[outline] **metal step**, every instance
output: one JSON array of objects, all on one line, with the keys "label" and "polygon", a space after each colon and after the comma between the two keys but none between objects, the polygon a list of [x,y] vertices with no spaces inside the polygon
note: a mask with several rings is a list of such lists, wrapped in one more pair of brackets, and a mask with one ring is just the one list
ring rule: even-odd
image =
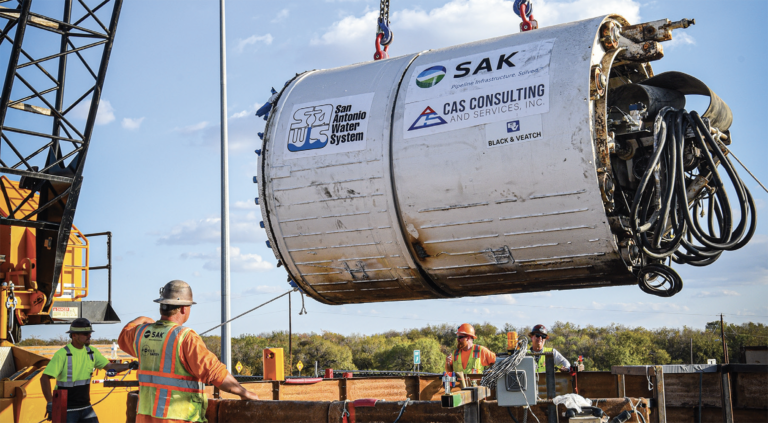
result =
[{"label": "metal step", "polygon": [[82,317],[87,319],[93,324],[109,324],[120,323],[121,321],[108,301],[81,301],[77,302],[69,301],[54,301],[51,310],[51,316],[54,324],[70,324],[72,320]]}]

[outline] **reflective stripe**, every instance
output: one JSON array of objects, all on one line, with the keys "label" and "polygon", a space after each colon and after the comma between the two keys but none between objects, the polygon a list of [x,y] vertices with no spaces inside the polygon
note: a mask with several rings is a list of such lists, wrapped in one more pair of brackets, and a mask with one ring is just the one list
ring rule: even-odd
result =
[{"label": "reflective stripe", "polygon": [[86,379],[88,380],[80,380],[72,382],[68,382],[58,381],[56,383],[58,387],[70,387],[88,385],[91,383],[91,379]]},{"label": "reflective stripe", "polygon": [[140,342],[142,338],[144,330],[150,325],[150,322],[139,327],[139,329],[136,334],[136,336],[134,342],[134,351],[137,357],[139,356],[140,346]]},{"label": "reflective stripe", "polygon": [[167,337],[163,354],[163,359],[160,371],[164,373],[172,373],[173,355],[175,350],[177,346],[176,343],[177,338],[182,328],[181,326],[175,326],[170,332]]},{"label": "reflective stripe", "polygon": [[158,392],[155,411],[154,416],[158,418],[164,417],[165,411],[165,406],[169,396],[169,391],[166,389],[159,389]]},{"label": "reflective stripe", "polygon": [[67,354],[67,378],[66,383],[72,383],[73,375],[73,371],[72,354],[67,345],[63,348],[66,350]]},{"label": "reflective stripe", "polygon": [[140,384],[147,383],[194,390],[204,391],[205,384],[201,382],[189,380],[184,380],[171,377],[159,376],[155,375],[139,374],[138,379]]}]

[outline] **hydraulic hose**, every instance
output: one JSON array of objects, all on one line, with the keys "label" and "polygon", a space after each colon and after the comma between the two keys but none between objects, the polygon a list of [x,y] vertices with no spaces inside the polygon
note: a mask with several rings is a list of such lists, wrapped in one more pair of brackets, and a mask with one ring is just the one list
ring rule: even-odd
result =
[{"label": "hydraulic hose", "polygon": [[[712,136],[708,127],[697,113],[665,107],[658,114],[654,123],[654,149],[634,197],[630,211],[631,228],[644,259],[637,272],[639,285],[643,291],[661,296],[675,295],[682,287],[682,280],[673,269],[663,263],[666,258],[676,263],[706,266],[717,260],[723,252],[740,249],[750,241],[756,229],[756,209],[753,197],[738,175],[729,159]],[[698,176],[685,169],[686,139],[691,139],[699,153]],[[738,200],[739,216],[736,223],[723,178],[717,169],[720,164],[724,167]],[[688,191],[697,176],[706,180],[703,189],[693,198],[688,198]],[[707,214],[706,225],[700,223],[699,213]]]}]

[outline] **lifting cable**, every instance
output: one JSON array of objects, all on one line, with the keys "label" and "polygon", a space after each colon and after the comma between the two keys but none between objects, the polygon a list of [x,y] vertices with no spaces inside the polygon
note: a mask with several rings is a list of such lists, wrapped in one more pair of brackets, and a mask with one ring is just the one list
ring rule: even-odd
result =
[{"label": "lifting cable", "polygon": [[[752,195],[739,177],[721,145],[712,136],[708,127],[697,113],[665,107],[657,115],[654,125],[654,151],[634,197],[630,213],[630,224],[638,246],[642,252],[642,262],[637,271],[639,287],[647,293],[666,297],[674,295],[682,289],[682,279],[672,268],[664,264],[665,260],[696,266],[706,266],[717,260],[724,251],[738,250],[749,242],[756,230],[756,207]],[[716,169],[722,165],[737,196],[739,209],[739,219],[737,223],[725,187],[725,180]],[[685,140],[692,137],[702,163],[693,169],[687,169],[690,152],[686,147]],[[707,211],[706,229],[699,220],[699,212],[703,216]]]},{"label": "lifting cable", "polygon": [[374,55],[374,59],[375,61],[389,58],[388,52],[388,48],[393,39],[393,33],[390,28],[389,13],[390,4],[389,0],[380,0],[380,12],[377,24],[377,28],[375,42],[376,51]]},{"label": "lifting cable", "polygon": [[[214,327],[206,331],[199,334],[200,336],[204,335],[209,332],[235,320],[257,309],[278,299],[295,291],[299,291],[298,287],[288,291],[264,303],[245,312]],[[306,314],[306,312],[303,306],[303,292],[302,294],[302,309]]]}]

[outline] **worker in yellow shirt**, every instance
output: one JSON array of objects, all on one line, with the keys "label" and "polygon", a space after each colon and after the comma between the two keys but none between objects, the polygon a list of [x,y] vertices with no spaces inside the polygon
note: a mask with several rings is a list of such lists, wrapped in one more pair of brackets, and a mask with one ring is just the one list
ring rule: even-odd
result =
[{"label": "worker in yellow shirt", "polygon": [[72,341],[56,352],[46,367],[40,380],[42,393],[47,402],[46,413],[46,419],[50,419],[52,412],[52,404],[51,379],[56,379],[56,390],[67,390],[67,422],[75,422],[98,423],[98,418],[91,405],[90,396],[91,377],[95,369],[113,370],[118,373],[129,369],[129,364],[112,363],[101,354],[98,349],[90,347],[90,341],[93,330],[90,321],[84,318],[77,318],[71,324],[68,333]]},{"label": "worker in yellow shirt", "polygon": [[491,366],[496,360],[496,354],[485,347],[478,345],[473,345],[476,338],[474,327],[469,323],[465,323],[458,327],[457,334],[458,348],[450,355],[446,357],[445,371],[450,372],[456,372],[468,374],[482,374],[486,367]]}]

